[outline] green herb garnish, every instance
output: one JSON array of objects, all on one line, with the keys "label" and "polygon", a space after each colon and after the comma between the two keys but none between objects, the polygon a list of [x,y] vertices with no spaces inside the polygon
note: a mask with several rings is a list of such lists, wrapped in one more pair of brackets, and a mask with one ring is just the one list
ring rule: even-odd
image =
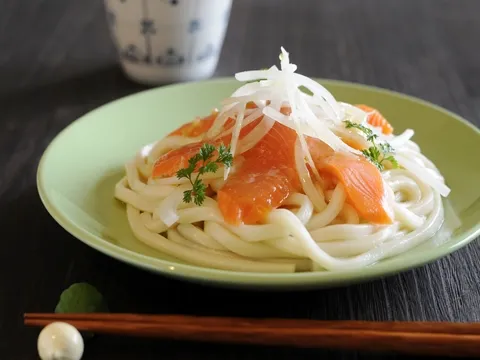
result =
[{"label": "green herb garnish", "polygon": [[379,137],[372,130],[360,124],[354,123],[346,119],[346,128],[355,128],[362,132],[366,135],[368,141],[372,143],[372,146],[367,149],[361,151],[366,158],[376,166],[380,171],[384,170],[384,161],[389,161],[392,165],[393,168],[398,168],[399,164],[393,155],[394,154],[394,150],[392,146],[386,142],[378,144],[374,141]]},{"label": "green herb garnish", "polygon": [[80,313],[103,312],[108,312],[108,306],[102,294],[93,286],[87,283],[75,283],[61,293],[60,299],[55,309],[55,313]]},{"label": "green herb garnish", "polygon": [[[189,204],[192,200],[198,206],[202,205],[205,198],[206,185],[201,181],[200,176],[208,172],[215,173],[218,169],[218,164],[222,164],[226,167],[232,166],[233,158],[232,154],[230,152],[230,146],[226,147],[222,143],[219,147],[217,160],[212,161],[213,156],[216,149],[214,145],[206,143],[200,149],[199,153],[192,157],[188,161],[189,164],[187,168],[184,168],[177,171],[177,179],[187,178],[192,186],[192,189],[184,191],[183,201]],[[193,179],[192,176],[200,161],[202,165],[198,170],[197,176]]]},{"label": "green herb garnish", "polygon": [[347,123],[346,124],[346,128],[355,128],[359,130],[364,133],[367,137],[367,141],[369,141],[374,142],[374,141],[378,136],[370,129],[360,124],[351,122],[352,121],[347,120],[343,122]]}]

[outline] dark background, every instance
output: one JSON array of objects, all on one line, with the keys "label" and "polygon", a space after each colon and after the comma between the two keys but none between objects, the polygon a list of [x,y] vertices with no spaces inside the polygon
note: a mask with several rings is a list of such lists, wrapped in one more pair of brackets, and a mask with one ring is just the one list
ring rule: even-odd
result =
[{"label": "dark background", "polygon": [[[0,259],[0,359],[13,360],[37,359],[36,349],[37,329],[22,327],[23,312],[53,311],[62,290],[74,282],[86,281],[96,286],[107,297],[111,311],[250,316],[268,316],[325,319],[410,320],[480,321],[480,250],[477,242],[432,264],[402,274],[356,286],[327,290],[292,293],[262,293],[217,289],[184,283],[149,274],[109,258],[87,247],[60,228],[42,207],[35,186],[36,167],[43,150],[60,130],[80,116],[102,104],[146,88],[128,81],[119,69],[100,0],[0,0],[0,220],[2,229]],[[235,0],[228,32],[216,76],[230,75],[241,70],[269,66],[284,44],[303,73],[309,76],[339,79],[374,85],[399,91],[425,99],[460,114],[478,126],[480,122],[480,53],[478,43],[480,35],[480,1],[476,0]],[[87,343],[84,359],[266,359],[371,358],[365,353],[181,343],[125,338],[114,344],[119,338],[100,336]]]}]

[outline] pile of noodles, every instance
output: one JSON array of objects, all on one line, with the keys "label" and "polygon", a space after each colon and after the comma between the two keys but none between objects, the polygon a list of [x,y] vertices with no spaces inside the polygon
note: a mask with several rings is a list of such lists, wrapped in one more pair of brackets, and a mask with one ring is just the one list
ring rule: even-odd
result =
[{"label": "pile of noodles", "polygon": [[[128,222],[136,238],[147,245],[188,263],[211,268],[240,271],[286,273],[299,271],[360,269],[385,258],[405,252],[432,237],[440,228],[445,218],[441,196],[447,197],[450,191],[437,167],[421,153],[421,149],[411,139],[415,132],[410,129],[398,135],[384,135],[381,130],[367,123],[368,114],[350,104],[339,102],[320,84],[296,72],[296,66],[290,63],[288,54],[282,47],[281,70],[274,66],[267,70],[249,71],[235,74],[238,81],[251,81],[238,88],[223,104],[206,136],[211,138],[232,133],[231,151],[234,156],[233,167],[202,176],[203,182],[212,189],[214,194],[207,197],[201,206],[183,202],[183,192],[191,187],[187,179],[169,178],[151,178],[153,164],[162,154],[190,143],[201,141],[204,137],[169,136],[141,149],[135,157],[125,165],[126,174],[115,187],[115,197],[126,204]],[[296,169],[301,181],[303,191],[291,194],[280,207],[270,212],[263,224],[232,226],[224,221],[216,199],[216,193],[242,161],[242,154],[255,146],[277,121],[295,130],[299,134],[295,151]],[[388,225],[371,224],[363,221],[353,206],[346,202],[346,193],[341,182],[332,190],[323,189],[310,175],[307,164],[313,169],[313,177],[318,176],[305,141],[305,135],[320,139],[336,151],[360,153],[341,140],[350,138],[357,143],[368,145],[364,137],[345,128],[345,119],[370,128],[378,137],[378,142],[387,141],[394,149],[400,168],[387,168],[382,171],[388,205],[392,210],[393,223]],[[241,128],[261,117],[261,121],[249,134],[239,140]],[[228,118],[235,118],[235,126],[225,131],[223,126]],[[279,111],[285,105],[292,110],[288,117]],[[256,103],[256,109],[246,108],[249,102]]]}]

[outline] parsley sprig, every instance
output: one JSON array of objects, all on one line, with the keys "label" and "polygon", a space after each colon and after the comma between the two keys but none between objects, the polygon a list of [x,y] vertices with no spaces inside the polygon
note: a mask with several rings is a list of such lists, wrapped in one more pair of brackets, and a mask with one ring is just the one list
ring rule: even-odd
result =
[{"label": "parsley sprig", "polygon": [[384,161],[389,161],[392,165],[393,168],[398,168],[399,165],[393,154],[395,152],[393,148],[390,144],[386,142],[377,144],[375,141],[378,137],[372,130],[360,124],[345,120],[346,128],[355,128],[359,130],[365,134],[367,138],[367,141],[371,142],[372,146],[366,149],[361,150],[364,156],[374,164],[380,171],[384,170]]},{"label": "parsley sprig", "polygon": [[[188,160],[188,167],[178,170],[176,175],[178,179],[187,178],[192,186],[192,189],[184,191],[183,201],[186,203],[194,202],[198,206],[202,205],[205,199],[205,194],[207,187],[200,178],[201,175],[208,173],[214,173],[218,170],[219,164],[223,164],[226,167],[232,167],[233,157],[230,151],[230,146],[226,147],[223,143],[218,147],[218,156],[216,160],[212,160],[216,149],[214,145],[206,143],[202,145],[202,146],[197,154],[196,154]],[[192,177],[197,166],[200,161],[202,165],[198,170],[198,172],[195,178]]]}]

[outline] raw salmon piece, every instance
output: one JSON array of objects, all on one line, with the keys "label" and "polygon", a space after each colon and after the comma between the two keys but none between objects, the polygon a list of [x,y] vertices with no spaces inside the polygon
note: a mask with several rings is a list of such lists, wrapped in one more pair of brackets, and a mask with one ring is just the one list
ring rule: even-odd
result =
[{"label": "raw salmon piece", "polygon": [[255,147],[242,154],[245,159],[240,169],[230,175],[225,184],[218,192],[217,201],[226,222],[233,225],[246,224],[254,224],[263,222],[270,211],[280,206],[283,202],[292,192],[302,190],[295,164],[295,144],[297,136],[295,131],[277,122]]},{"label": "raw salmon piece", "polygon": [[[212,127],[214,122],[217,117],[218,113],[213,113],[203,118],[199,118],[185,124],[181,126],[177,129],[167,135],[169,136],[197,137],[206,133]],[[232,118],[228,118],[223,127],[223,130],[227,130],[233,126],[235,122]]]},{"label": "raw salmon piece", "polygon": [[[170,151],[161,156],[155,163],[152,173],[152,178],[165,177],[170,177],[175,175],[177,171],[188,166],[188,160],[196,154],[198,153],[203,144],[208,143],[213,145],[218,148],[222,143],[226,146],[230,145],[232,134],[229,134],[219,138],[192,143]],[[253,121],[241,129],[239,137],[241,139],[249,133],[258,125],[262,118],[260,117]],[[217,157],[217,152],[215,152],[213,157]],[[199,163],[196,171],[201,165]],[[205,122],[210,120],[201,120]],[[205,128],[207,126],[201,126]]]},{"label": "raw salmon piece", "polygon": [[[205,134],[212,126],[214,122],[218,115],[218,111],[212,111],[211,114],[202,118],[198,118],[181,126],[177,129],[167,135],[169,136],[174,136],[178,135],[188,137],[196,137]],[[231,118],[228,118],[223,127],[223,130],[227,130],[233,126],[235,122],[235,120]],[[249,102],[246,106],[247,109],[254,109],[258,107],[253,102]]]},{"label": "raw salmon piece", "polygon": [[199,136],[207,132],[211,127],[216,118],[217,113],[213,113],[203,118],[199,118],[185,124],[181,126],[177,129],[167,135],[169,136],[176,136],[195,137]]},{"label": "raw salmon piece", "polygon": [[393,128],[392,126],[382,114],[376,109],[366,105],[362,104],[357,104],[359,105],[354,105],[357,107],[368,113],[368,118],[367,122],[371,125],[376,127],[380,127],[382,129],[382,133],[386,135],[389,135],[393,133]]},{"label": "raw salmon piece", "polygon": [[323,160],[323,170],[335,175],[344,186],[349,200],[363,218],[369,222],[379,224],[391,224],[393,221],[392,216],[392,212],[386,200],[386,196],[383,179],[378,169],[365,158],[358,156],[352,156],[340,153],[334,153],[336,154]]},{"label": "raw salmon piece", "polygon": [[[180,148],[172,150],[166,153],[159,158],[155,163],[152,172],[152,178],[170,177],[175,176],[178,170],[188,167],[188,160],[197,154],[202,146],[207,143],[202,141],[186,145]],[[216,142],[207,142],[215,146],[217,146]],[[195,171],[202,165],[199,163]]]},{"label": "raw salmon piece", "polygon": [[262,171],[258,172],[242,172],[239,174],[231,174],[228,179],[226,184],[218,191],[217,198],[220,210],[226,222],[232,225],[249,224],[256,224],[264,221],[269,212],[281,205],[284,200],[288,197],[292,190],[292,185],[288,177],[276,169],[270,169],[270,174]]},{"label": "raw salmon piece", "polygon": [[379,224],[390,224],[393,222],[392,217],[392,212],[387,203],[382,175],[378,169],[364,157],[340,152],[335,152],[324,143],[317,139],[308,138],[307,143],[315,165],[321,176],[325,174],[335,176],[343,185],[347,195],[347,200],[358,212],[363,218],[369,222]]},{"label": "raw salmon piece", "polygon": [[[263,222],[270,211],[281,206],[284,200],[293,192],[302,190],[295,164],[295,144],[298,136],[295,131],[277,122],[270,130],[253,148],[242,154],[244,160],[240,168],[231,173],[225,184],[217,193],[217,199],[220,210],[226,222],[233,225],[246,224],[254,224]],[[393,221],[386,203],[383,180],[381,174],[376,167],[363,157],[357,155],[334,152],[329,146],[317,139],[307,137],[307,143],[316,167],[323,178],[342,182],[346,190],[348,202],[354,206],[363,218],[371,223],[386,224]],[[159,158],[154,167],[153,177],[174,176],[178,170],[188,166],[188,159],[197,154],[204,142],[200,141],[171,151]],[[230,144],[232,134],[208,141],[217,147],[222,143]],[[241,139],[257,126],[261,119],[260,118],[240,130]],[[201,131],[208,131],[207,126],[203,126]],[[187,133],[196,133],[198,127]],[[282,111],[288,112],[287,108]]]}]

